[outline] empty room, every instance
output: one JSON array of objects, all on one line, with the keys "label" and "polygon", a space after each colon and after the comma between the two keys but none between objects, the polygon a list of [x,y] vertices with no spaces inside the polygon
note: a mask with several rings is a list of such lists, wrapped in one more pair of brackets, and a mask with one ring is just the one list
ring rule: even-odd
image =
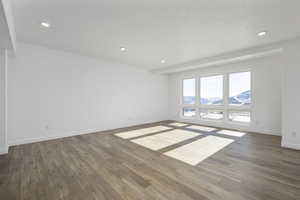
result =
[{"label": "empty room", "polygon": [[300,41],[300,1],[263,0],[41,0],[0,0],[0,200],[300,200]]}]

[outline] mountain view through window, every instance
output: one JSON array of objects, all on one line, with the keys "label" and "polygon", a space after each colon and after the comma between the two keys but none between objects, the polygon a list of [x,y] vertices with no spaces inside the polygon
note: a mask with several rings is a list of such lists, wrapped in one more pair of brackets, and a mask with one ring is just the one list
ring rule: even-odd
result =
[{"label": "mountain view through window", "polygon": [[229,98],[228,100],[230,105],[250,105],[251,103],[251,73],[249,72],[243,72],[239,73],[233,73],[229,75]]},{"label": "mountain view through window", "polygon": [[196,88],[196,79],[194,78],[190,79],[184,79],[183,82],[183,104],[195,104]]}]

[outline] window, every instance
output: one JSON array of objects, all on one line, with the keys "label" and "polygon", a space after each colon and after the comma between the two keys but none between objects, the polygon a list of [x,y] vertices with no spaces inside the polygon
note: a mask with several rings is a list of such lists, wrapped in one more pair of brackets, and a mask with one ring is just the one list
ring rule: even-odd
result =
[{"label": "window", "polygon": [[217,110],[208,110],[200,109],[200,118],[203,119],[218,120],[222,120],[223,118],[223,111]]},{"label": "window", "polygon": [[190,79],[184,79],[183,82],[183,104],[195,104],[195,98],[196,94],[195,96],[196,90],[196,79],[194,78]]},{"label": "window", "polygon": [[219,105],[223,104],[223,76],[221,75],[217,75],[219,76],[214,76],[204,77],[200,78],[200,103],[206,105]]},{"label": "window", "polygon": [[194,108],[183,108],[183,116],[186,117],[192,117],[196,116],[196,109]]},{"label": "window", "polygon": [[212,120],[224,122],[232,122],[244,124],[249,124],[251,121],[251,106],[252,102],[251,81],[251,71],[239,72],[219,74],[209,76],[197,77],[182,80],[182,98],[180,110],[180,114],[182,117],[203,120]]},{"label": "window", "polygon": [[249,72],[243,72],[239,73],[233,73],[229,74],[229,97],[228,101],[230,105],[250,105],[251,103],[251,73]]},{"label": "window", "polygon": [[[251,121],[251,115],[249,109],[250,104],[251,106],[251,72],[241,72],[237,73],[233,73],[229,74],[229,95],[228,102],[229,106],[239,106],[241,108],[237,111],[231,110],[228,111],[228,120],[233,122],[250,123]],[[234,109],[235,108],[231,107],[230,109]]]},{"label": "window", "polygon": [[250,112],[248,111],[229,111],[229,113],[228,117],[230,121],[236,122],[249,123],[251,120],[250,116]]}]

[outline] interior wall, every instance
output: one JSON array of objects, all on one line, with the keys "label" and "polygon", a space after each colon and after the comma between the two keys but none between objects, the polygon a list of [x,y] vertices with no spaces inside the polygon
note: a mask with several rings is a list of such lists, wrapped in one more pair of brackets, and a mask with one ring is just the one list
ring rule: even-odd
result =
[{"label": "interior wall", "polygon": [[[172,120],[176,120],[196,123],[204,125],[236,129],[261,133],[277,135],[281,135],[281,97],[282,73],[281,56],[275,54],[274,56],[245,61],[237,63],[213,67],[202,68],[195,70],[171,74],[169,78],[169,114]],[[183,78],[193,76],[206,76],[232,72],[244,71],[250,69],[252,82],[252,108],[251,115],[252,121],[250,125],[240,125],[236,123],[227,123],[196,119],[183,119],[180,115],[181,106],[180,108],[181,91],[180,83]]]},{"label": "interior wall", "polygon": [[296,92],[299,90],[300,58],[298,54],[300,50],[300,38],[289,42],[283,43],[277,46],[283,47],[283,54],[279,57],[269,57],[223,66],[206,68],[178,73],[170,75],[168,81],[166,77],[152,74],[143,70],[115,63],[107,62],[32,45],[20,43],[16,56],[10,56],[8,74],[8,144],[18,144],[108,129],[168,119],[184,121],[179,116],[179,102],[180,94],[178,81],[181,77],[191,74],[203,74],[247,69],[251,67],[254,80],[252,91],[257,94],[254,99],[255,104],[253,108],[253,114],[256,121],[250,126],[235,126],[219,123],[210,123],[197,120],[192,122],[203,124],[279,135],[283,135],[282,146],[300,149],[300,130],[298,114],[300,110],[300,95]]},{"label": "interior wall", "polygon": [[11,145],[62,137],[79,134],[110,129],[163,120],[168,119],[168,77],[163,75],[156,75],[145,70],[121,64],[103,61],[92,58],[76,55],[69,53],[23,43],[18,43],[18,50],[15,56],[9,57],[8,82],[8,143]]},{"label": "interior wall", "polygon": [[300,50],[300,38],[289,42],[284,45],[284,52],[282,56],[284,71],[283,75],[284,79],[283,84],[283,115],[282,119],[283,129],[282,146],[300,150],[300,115],[299,117],[300,109],[300,88],[299,90],[300,82],[300,58],[299,54]]},{"label": "interior wall", "polygon": [[8,152],[7,139],[7,51],[4,49],[0,49],[0,154],[4,154]]}]

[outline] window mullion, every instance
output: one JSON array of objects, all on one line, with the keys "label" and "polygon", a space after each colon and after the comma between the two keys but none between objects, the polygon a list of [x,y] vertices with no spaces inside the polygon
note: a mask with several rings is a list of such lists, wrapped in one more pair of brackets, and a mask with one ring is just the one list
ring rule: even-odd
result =
[{"label": "window mullion", "polygon": [[[237,93],[236,90],[239,92],[239,90],[249,87],[239,83],[248,83],[247,73],[241,81],[241,75],[237,73],[244,73],[240,72],[231,73],[227,72],[222,74],[202,77],[200,76],[188,77],[182,80],[180,85],[181,93],[180,107],[181,107],[180,113],[181,117],[199,119],[203,119],[204,117],[200,117],[200,112],[204,113],[211,118],[218,117],[219,112],[220,110],[223,114],[222,122],[227,123],[233,122],[232,116],[237,116],[240,121],[247,121],[246,117],[251,115],[252,107],[252,103],[248,96],[249,93]],[[218,99],[214,101],[214,97],[221,98],[221,90],[222,94],[223,103],[221,105]],[[252,82],[250,78],[250,95],[251,95],[251,88]],[[204,99],[203,104],[201,102],[201,93]],[[193,87],[194,91],[193,94],[190,89]],[[231,98],[230,99],[230,95],[236,95]],[[222,75],[222,81],[219,79]],[[185,84],[185,80],[187,88],[186,90]],[[232,117],[229,120],[229,115]],[[193,81],[193,85],[192,83],[188,81]],[[233,90],[231,84],[229,83],[233,84]],[[221,88],[221,82],[223,87]],[[235,87],[241,87],[237,89]],[[251,74],[249,75],[252,78]]]},{"label": "window mullion", "polygon": [[196,114],[196,118],[198,118],[199,120],[200,116],[200,111],[201,105],[200,101],[201,97],[200,94],[201,96],[200,88],[201,90],[201,85],[200,85],[201,83],[200,78],[202,78],[198,76],[197,79],[197,85],[196,100],[196,111],[197,109]]},{"label": "window mullion", "polygon": [[228,112],[229,104],[228,106],[229,102],[228,100],[229,98],[229,74],[227,73],[224,74],[223,85],[223,95],[224,101],[223,99],[224,105],[224,117],[223,119],[226,124],[229,120],[228,119]]}]

